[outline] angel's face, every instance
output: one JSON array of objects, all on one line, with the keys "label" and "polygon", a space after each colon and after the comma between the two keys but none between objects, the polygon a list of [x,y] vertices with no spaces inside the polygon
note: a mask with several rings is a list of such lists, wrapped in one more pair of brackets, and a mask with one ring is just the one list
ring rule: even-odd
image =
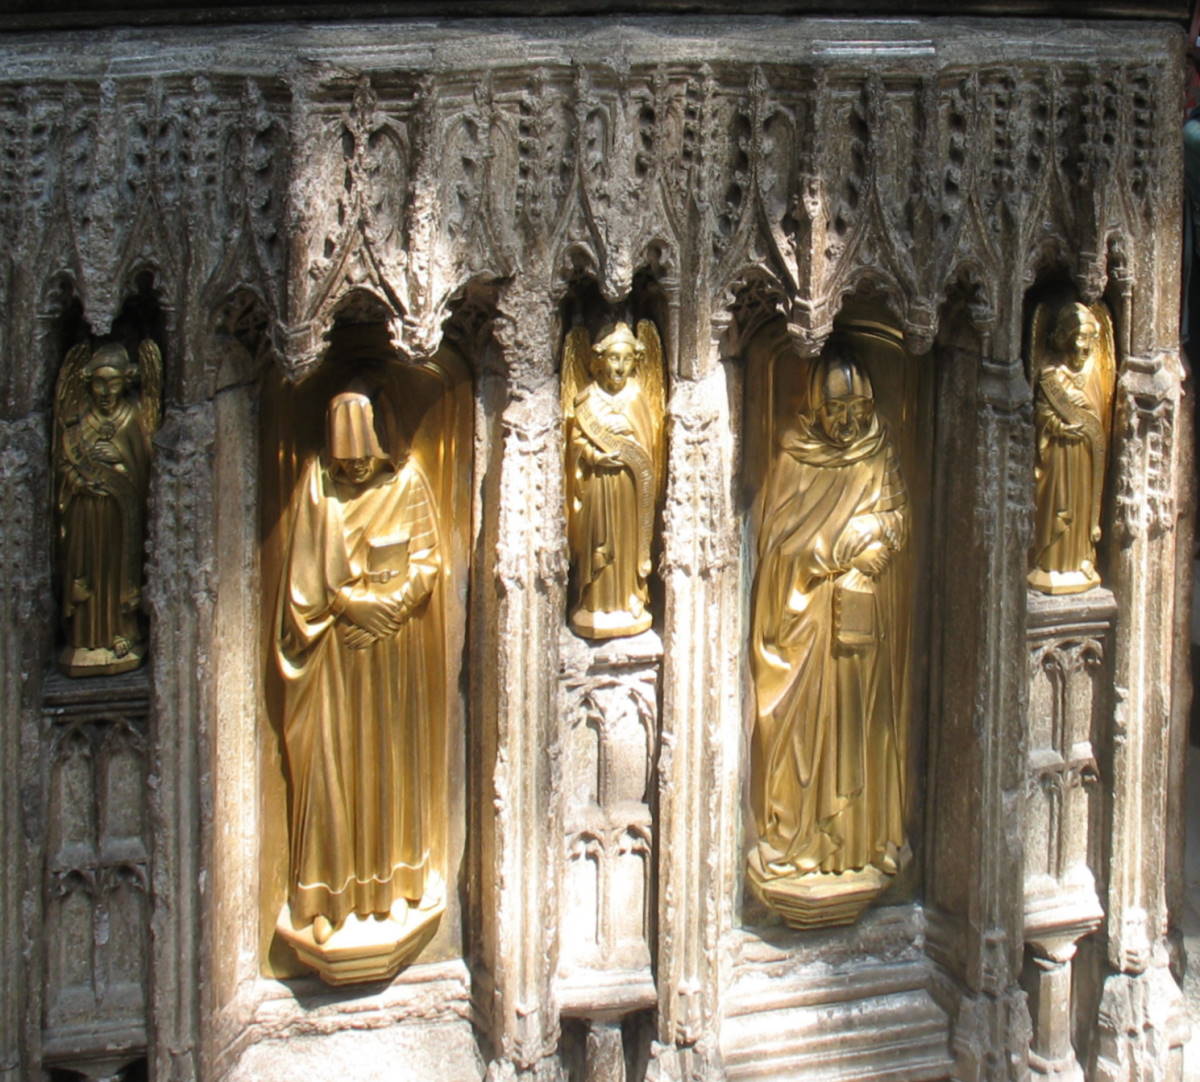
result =
[{"label": "angel's face", "polygon": [[1080,316],[1064,326],[1059,338],[1058,345],[1069,367],[1077,372],[1082,369],[1093,352],[1099,338],[1099,327],[1093,319]]},{"label": "angel's face", "polygon": [[94,371],[89,380],[88,386],[91,398],[98,412],[103,416],[111,416],[117,408],[124,393],[127,381],[125,374],[110,366],[102,366]]},{"label": "angel's face", "polygon": [[618,341],[609,346],[599,358],[597,365],[597,376],[604,389],[611,393],[616,393],[623,389],[633,369],[636,358],[634,346],[629,342]]}]

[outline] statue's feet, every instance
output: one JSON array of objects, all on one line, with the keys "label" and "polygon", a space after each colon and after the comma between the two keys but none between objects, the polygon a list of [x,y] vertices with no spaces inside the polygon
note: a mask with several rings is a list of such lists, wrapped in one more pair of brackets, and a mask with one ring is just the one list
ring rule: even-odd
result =
[{"label": "statue's feet", "polygon": [[314,941],[319,945],[326,944],[333,934],[334,928],[329,918],[323,915],[317,915],[312,922],[312,932]]},{"label": "statue's feet", "polygon": [[132,647],[131,641],[125,636],[118,635],[113,639],[112,649],[115,656],[121,658],[127,656]]},{"label": "statue's feet", "polygon": [[402,924],[406,921],[410,907],[410,901],[403,897],[398,897],[392,904],[390,910],[390,918],[397,923]]}]

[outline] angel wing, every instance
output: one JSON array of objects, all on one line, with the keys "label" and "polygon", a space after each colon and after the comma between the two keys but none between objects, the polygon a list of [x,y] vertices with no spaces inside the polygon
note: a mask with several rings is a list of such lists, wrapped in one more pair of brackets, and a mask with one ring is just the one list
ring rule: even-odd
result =
[{"label": "angel wing", "polygon": [[561,402],[565,435],[569,430],[571,421],[574,415],[574,404],[579,394],[590,381],[590,360],[592,352],[589,334],[585,326],[580,325],[573,328],[568,334],[564,343],[561,370]]},{"label": "angel wing", "polygon": [[666,475],[665,462],[665,378],[663,348],[657,328],[651,320],[643,319],[637,324],[637,337],[644,350],[638,369],[638,379],[654,422],[654,445],[653,450],[656,484],[660,494],[664,484]]},{"label": "angel wing", "polygon": [[73,423],[83,413],[86,397],[86,390],[82,376],[84,368],[90,359],[92,350],[89,343],[85,341],[74,346],[67,353],[59,370],[55,386],[54,407],[56,444],[67,426]]},{"label": "angel wing", "polygon": [[142,428],[149,435],[153,434],[159,426],[161,419],[162,393],[162,356],[157,344],[152,338],[145,338],[138,346],[138,360],[140,391],[138,401],[138,412]]},{"label": "angel wing", "polygon": [[1029,377],[1031,386],[1036,390],[1042,370],[1051,358],[1052,350],[1049,340],[1052,327],[1052,314],[1054,306],[1043,300],[1036,305],[1031,323],[1029,337]]},{"label": "angel wing", "polygon": [[1116,381],[1116,356],[1114,330],[1110,311],[1104,301],[1098,301],[1088,307],[1100,328],[1100,336],[1095,355],[1102,397],[1101,420],[1104,428],[1106,445],[1111,447],[1113,415],[1113,403]]}]

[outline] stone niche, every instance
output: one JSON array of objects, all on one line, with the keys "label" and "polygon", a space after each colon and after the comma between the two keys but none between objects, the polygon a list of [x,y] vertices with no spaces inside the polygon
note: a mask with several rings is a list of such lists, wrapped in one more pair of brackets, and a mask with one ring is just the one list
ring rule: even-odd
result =
[{"label": "stone niche", "polygon": [[[570,1081],[1179,1079],[1185,1027],[1173,963],[1186,660],[1191,420],[1178,348],[1181,33],[1169,23],[739,17],[429,20],[21,34],[0,39],[0,355],[0,548],[8,571],[0,596],[0,860],[0,1078],[236,1082],[321,1078]],[[319,441],[324,400],[350,372],[346,337],[367,336],[392,373],[442,373],[452,433],[446,684],[444,910],[428,938],[392,978],[326,983],[274,934],[287,883],[289,796],[270,661],[287,493]],[[791,929],[751,889],[752,612],[758,494],[784,404],[834,333],[858,337],[905,475],[911,511],[903,763],[905,866],[854,920],[836,927]],[[143,594],[150,657],[134,672],[85,678],[61,676],[51,477],[54,380],[80,336],[119,336],[134,316],[162,349],[163,417],[153,442]],[[571,632],[560,362],[573,327],[652,320],[663,345],[666,453],[647,587],[653,627],[632,637],[588,641]],[[1028,589],[1036,439],[1027,335],[1032,310],[1053,292],[1111,312],[1117,379],[1093,591],[1051,598]]]}]

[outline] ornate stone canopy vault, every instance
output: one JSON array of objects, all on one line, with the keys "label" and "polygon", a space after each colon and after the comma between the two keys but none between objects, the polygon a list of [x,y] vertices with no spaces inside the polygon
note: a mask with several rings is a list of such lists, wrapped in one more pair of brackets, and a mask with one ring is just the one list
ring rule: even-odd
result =
[{"label": "ornate stone canopy vault", "polygon": [[[155,1082],[245,1082],[288,1078],[633,1081],[1179,1079],[1184,1031],[1170,944],[1181,827],[1167,817],[1184,731],[1180,644],[1190,560],[1190,406],[1177,346],[1180,32],[1167,22],[745,16],[448,19],[26,32],[0,37],[0,544],[0,696],[0,1008],[0,1080],[114,1077],[143,1058]],[[70,618],[108,587],[103,566],[70,561],[90,546],[142,578],[120,611],[149,641],[141,667],[87,678],[54,671],[63,649],[92,650]],[[148,491],[117,498],[107,477],[136,408],[148,441]],[[1094,515],[1063,556],[1070,506]],[[1078,311],[1075,344],[1056,329],[1063,308]],[[832,509],[815,520],[805,496],[821,490]]]}]

